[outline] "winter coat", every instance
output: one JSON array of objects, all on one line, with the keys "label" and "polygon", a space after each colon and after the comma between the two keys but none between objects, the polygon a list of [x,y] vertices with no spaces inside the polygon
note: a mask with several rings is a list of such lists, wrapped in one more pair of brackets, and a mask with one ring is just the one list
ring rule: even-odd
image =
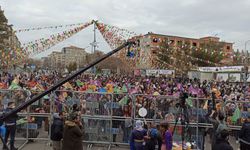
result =
[{"label": "winter coat", "polygon": [[83,136],[82,132],[79,126],[78,125],[71,121],[66,121],[65,123],[63,135],[63,145],[62,150],[83,150],[82,140],[82,136]]},{"label": "winter coat", "polygon": [[213,150],[233,150],[232,146],[230,145],[228,141],[222,139],[218,139],[212,149]]},{"label": "winter coat", "polygon": [[[7,119],[5,121],[6,126],[16,125],[16,121],[18,117],[18,116],[19,115],[15,114],[13,115]],[[5,114],[11,113],[10,112],[14,109],[11,108],[7,108],[2,112]]]},{"label": "winter coat", "polygon": [[51,140],[54,141],[61,141],[61,140],[63,137],[63,120],[59,118],[54,118],[53,125],[52,123],[51,130]]},{"label": "winter coat", "polygon": [[241,141],[241,143],[242,143],[246,142],[244,143],[250,146],[250,145],[246,143],[250,143],[250,122],[245,122],[243,125],[241,131],[240,129],[239,137]]}]

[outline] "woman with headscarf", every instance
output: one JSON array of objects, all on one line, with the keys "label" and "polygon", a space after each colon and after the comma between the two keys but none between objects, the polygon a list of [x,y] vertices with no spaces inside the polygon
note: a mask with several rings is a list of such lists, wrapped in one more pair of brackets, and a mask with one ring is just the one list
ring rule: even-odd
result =
[{"label": "woman with headscarf", "polygon": [[166,122],[162,122],[160,125],[161,133],[162,131],[162,139],[163,139],[162,143],[161,150],[172,150],[173,144],[173,139],[172,134],[169,129],[169,124]]},{"label": "woman with headscarf", "polygon": [[144,129],[143,128],[143,122],[141,120],[137,120],[136,122],[136,126],[134,130],[132,131],[130,143],[130,150],[143,150],[144,143],[144,139],[147,135],[147,131]]}]

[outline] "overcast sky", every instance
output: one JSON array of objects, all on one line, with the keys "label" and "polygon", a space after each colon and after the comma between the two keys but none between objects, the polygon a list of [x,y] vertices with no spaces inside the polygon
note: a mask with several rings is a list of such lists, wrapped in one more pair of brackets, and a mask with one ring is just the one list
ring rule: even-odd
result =
[{"label": "overcast sky", "polygon": [[[77,23],[84,23],[92,19],[96,19],[107,24],[118,26],[140,34],[145,34],[149,32],[187,37],[198,38],[205,36],[212,36],[217,35],[221,40],[234,43],[234,49],[244,49],[244,45],[245,41],[250,40],[250,0],[163,0],[1,0],[0,4],[11,24],[13,24],[15,29],[31,27],[46,26]],[[83,47],[88,47],[93,40],[93,27],[90,27],[86,30],[82,31],[70,39],[49,50],[37,57],[46,56],[54,50],[58,51],[64,46],[73,45]],[[48,35],[62,31],[62,29],[58,30],[44,30],[17,34],[21,42],[25,42],[38,39],[44,37],[48,37]],[[98,32],[99,49],[106,52],[111,50]],[[250,50],[250,41],[246,49]],[[91,47],[86,49],[91,52]]]}]

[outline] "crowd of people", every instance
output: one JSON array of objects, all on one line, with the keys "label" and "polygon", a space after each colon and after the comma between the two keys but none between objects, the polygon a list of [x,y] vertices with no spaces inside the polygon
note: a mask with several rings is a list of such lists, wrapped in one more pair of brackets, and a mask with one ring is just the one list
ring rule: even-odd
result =
[{"label": "crowd of people", "polygon": [[[94,111],[86,106],[89,102],[99,101],[96,105],[100,105],[103,101],[108,102],[112,101],[121,105],[123,105],[122,115],[131,116],[132,102],[136,98],[136,108],[145,107],[150,111],[146,118],[163,118],[168,111],[170,107],[173,107],[173,100],[178,99],[181,93],[187,93],[192,100],[187,100],[187,104],[192,107],[207,109],[209,102],[205,99],[211,99],[212,95],[211,92],[215,93],[215,97],[217,100],[216,108],[220,109],[224,106],[227,116],[232,116],[236,109],[245,112],[249,112],[249,104],[244,102],[249,101],[249,96],[248,94],[250,90],[249,86],[242,83],[230,83],[226,81],[219,82],[213,81],[205,81],[201,82],[197,79],[160,77],[140,77],[120,75],[99,75],[83,74],[71,81],[66,83],[55,92],[55,96],[57,108],[56,112],[68,111],[68,106],[72,106],[75,102],[85,108],[82,113],[86,114],[96,114],[103,115],[111,112],[106,109],[117,106],[112,103],[104,103],[105,108],[101,107]],[[40,71],[33,73],[26,73],[16,74],[4,73],[0,74],[0,91],[1,110],[7,105],[7,99],[15,99],[16,105],[18,105],[24,101],[26,97],[31,97],[42,91],[47,89],[57,82],[65,77],[65,76],[57,72]],[[229,117],[227,122],[231,124],[239,124],[243,122],[244,116],[244,112],[242,119],[233,120]],[[48,106],[50,102],[45,100],[49,99],[50,95],[44,97],[45,101],[40,105],[44,106],[41,109]],[[7,89],[12,90],[8,92],[13,93],[11,97],[5,93],[7,93]],[[35,108],[34,111],[40,111],[39,108]],[[19,90],[23,90],[26,92],[16,92]],[[85,94],[87,93],[97,93],[95,94]],[[198,100],[193,98],[199,98],[199,104]],[[48,112],[47,107],[45,112]],[[132,97],[133,94],[137,96]]]},{"label": "crowd of people", "polygon": [[[250,90],[249,86],[242,83],[231,83],[227,81],[218,82],[214,81],[201,81],[197,79],[162,77],[138,77],[130,75],[101,75],[83,74],[61,86],[57,91],[46,96],[31,107],[29,111],[35,113],[49,113],[52,111],[58,114],[54,116],[54,129],[51,138],[54,142],[55,147],[59,147],[62,138],[73,136],[73,141],[75,136],[89,140],[91,137],[86,133],[80,131],[85,127],[96,125],[102,126],[99,132],[109,132],[102,128],[109,125],[105,122],[86,120],[80,120],[81,115],[112,115],[112,128],[121,128],[123,131],[123,142],[128,143],[129,141],[132,149],[141,150],[138,146],[144,147],[150,145],[151,133],[151,128],[157,128],[159,141],[154,146],[160,149],[169,149],[171,141],[172,128],[168,128],[168,122],[173,122],[178,112],[177,104],[179,103],[179,98],[184,92],[187,96],[185,99],[185,110],[188,114],[188,122],[195,122],[212,123],[211,118],[217,118],[212,115],[212,109],[218,112],[223,111],[225,116],[224,120],[226,124],[245,125],[249,116],[249,97],[248,93]],[[7,110],[10,102],[19,105],[35,95],[47,89],[65,77],[65,75],[52,71],[39,71],[34,73],[23,73],[19,74],[3,73],[0,74],[0,91],[1,111]],[[158,124],[151,122],[143,129],[141,121],[134,122],[128,117],[135,118],[141,118],[138,112],[139,108],[146,108],[147,112],[146,119],[151,119],[160,121],[165,120],[165,122]],[[40,128],[42,125],[44,121],[48,131],[48,119],[37,117],[33,121],[37,123]],[[220,141],[225,142],[227,133],[224,133]],[[51,110],[51,102],[50,98],[54,100],[55,107]],[[65,141],[65,147],[71,147],[72,143]],[[67,119],[63,122],[63,113],[67,113]],[[77,107],[78,115],[72,115],[72,111],[76,110]],[[63,131],[65,135],[57,133],[53,134],[54,131]],[[113,142],[116,142],[116,134],[113,134]],[[119,121],[119,117],[125,118],[125,121]],[[138,138],[137,131],[142,131]],[[238,137],[245,137],[244,133]],[[76,131],[77,135],[71,134]],[[133,129],[134,123],[137,126]],[[196,116],[199,111],[198,119]],[[215,99],[214,103],[211,99]],[[244,129],[248,130],[248,127]]]},{"label": "crowd of people", "polygon": [[[221,98],[229,100],[244,100],[245,92],[250,90],[248,86],[241,83],[230,83],[226,81],[219,82],[213,81],[205,81],[201,82],[197,79],[180,78],[164,77],[138,77],[130,75],[99,75],[83,74],[74,79],[60,88],[61,90],[68,89],[76,91],[93,92],[122,93],[127,93],[146,94],[151,95],[155,94],[160,95],[170,95],[178,97],[181,92],[185,91],[189,93],[190,95],[200,97],[210,97],[211,90],[215,89],[218,90],[217,98]],[[4,73],[0,73],[0,89],[20,89],[39,90],[45,90],[54,84],[58,81],[64,78],[66,76],[56,72],[50,72],[40,71],[33,73],[24,73],[16,74]]]}]

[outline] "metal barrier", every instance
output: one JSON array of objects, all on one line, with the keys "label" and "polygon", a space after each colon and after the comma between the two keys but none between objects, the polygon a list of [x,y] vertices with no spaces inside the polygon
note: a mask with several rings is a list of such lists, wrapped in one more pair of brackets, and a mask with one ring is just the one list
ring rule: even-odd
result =
[{"label": "metal barrier", "polygon": [[[45,98],[40,100],[35,103],[34,103],[26,109],[21,111],[18,115],[16,133],[15,138],[18,143],[19,147],[19,149],[21,149],[29,142],[31,142],[35,140],[44,140],[48,141],[50,136],[49,128],[51,124],[52,112],[51,110],[52,106],[50,102],[53,98],[47,97]],[[21,104],[37,93],[37,91],[32,91],[32,92],[25,90],[0,90],[0,103],[1,107],[0,113],[3,113],[3,111],[7,106],[9,101],[13,101],[15,104],[17,106]],[[43,111],[39,108],[44,108]]]},{"label": "metal barrier", "polygon": [[[145,120],[149,124],[155,123],[157,124],[163,120],[169,121],[172,130],[176,122],[176,117],[181,118],[180,109],[175,106],[179,101],[177,97],[158,95],[159,96],[151,95],[130,94],[90,93],[75,91],[55,91],[34,104],[33,104],[19,114],[20,118],[27,118],[29,121],[25,121],[18,126],[16,140],[24,140],[23,147],[28,141],[35,140],[50,140],[50,132],[49,128],[53,122],[53,113],[63,111],[70,112],[73,104],[78,104],[80,107],[82,122],[84,126],[84,131],[83,142],[89,144],[106,144],[111,145],[115,144],[128,145],[131,131],[132,131],[136,120]],[[204,98],[192,98],[191,100],[187,101],[188,107],[183,114],[188,115],[189,123],[186,123],[190,130],[186,136],[192,141],[196,141],[200,147],[202,141],[202,135],[205,129],[213,127],[206,119],[207,111],[204,107],[209,100]],[[6,107],[6,102],[10,99],[14,100],[18,106],[24,99],[33,94],[25,91],[0,90],[0,94],[1,108]],[[225,102],[221,100],[215,100],[219,102],[217,108],[223,110],[229,119],[232,115],[228,109],[229,103],[235,103],[240,108],[245,110],[249,109],[249,102],[233,102],[229,101]],[[176,131],[174,135],[174,141],[180,141],[181,139],[180,135],[182,128],[181,122],[178,119]],[[148,112],[146,118],[141,118],[137,111],[142,107],[146,108]],[[241,126],[240,122],[232,124],[229,121],[229,127],[233,130],[239,130]],[[250,111],[242,111],[241,116],[246,115]]]}]

